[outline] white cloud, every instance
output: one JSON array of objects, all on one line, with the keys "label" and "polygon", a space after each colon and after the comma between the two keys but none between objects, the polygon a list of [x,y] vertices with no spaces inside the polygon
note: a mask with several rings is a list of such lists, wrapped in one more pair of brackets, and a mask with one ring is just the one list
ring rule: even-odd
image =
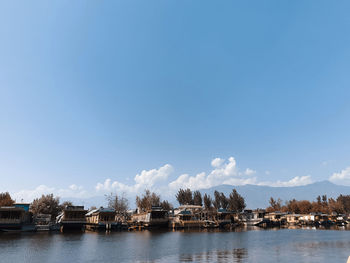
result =
[{"label": "white cloud", "polygon": [[95,189],[99,192],[111,192],[115,191],[126,192],[132,192],[135,190],[133,186],[129,186],[125,184],[121,183],[117,181],[112,182],[112,180],[108,178],[109,179],[106,179],[104,183],[97,183],[97,186],[96,184]]},{"label": "white cloud", "polygon": [[[58,188],[41,185],[31,190],[22,190],[13,195],[18,201],[22,199],[31,202],[34,198],[38,198],[43,194],[48,194],[52,193],[63,198],[84,198],[100,196],[107,193],[113,192],[120,193],[124,193],[129,196],[134,196],[141,193],[146,189],[157,192],[164,197],[171,196],[180,188],[189,188],[193,190],[215,187],[223,184],[232,185],[244,185],[248,184],[259,185],[266,185],[275,187],[280,186],[286,187],[306,185],[312,183],[311,176],[297,176],[288,181],[259,181],[255,175],[257,172],[250,168],[240,171],[237,165],[235,158],[231,157],[226,160],[220,158],[216,158],[211,161],[212,170],[208,172],[201,172],[192,176],[188,174],[182,174],[173,180],[169,182],[169,176],[173,173],[174,169],[169,163],[157,169],[143,170],[134,177],[133,183],[127,184],[108,178],[103,182],[98,182],[93,191],[89,191],[73,183],[66,188]],[[331,181],[346,182],[350,183],[350,167],[338,173],[333,174],[330,179]],[[269,175],[269,171],[265,171],[265,174]]]},{"label": "white cloud", "polygon": [[217,167],[221,166],[224,162],[225,160],[220,158],[216,158],[212,160],[211,164],[213,167]]},{"label": "white cloud", "polygon": [[279,181],[279,180],[275,182],[263,182],[257,184],[259,185],[264,185],[276,187],[285,187],[300,186],[307,185],[312,183],[312,180],[310,175],[306,176],[297,176],[288,181]]},{"label": "white cloud", "polygon": [[256,171],[249,168],[247,168],[244,173],[244,174],[250,176],[248,175],[252,175],[256,173]]},{"label": "white cloud", "polygon": [[13,198],[18,202],[18,201],[31,202],[36,198],[42,197],[40,196],[42,195],[51,194],[51,193],[62,198],[68,198],[72,197],[81,198],[86,198],[90,196],[88,192],[81,186],[78,186],[74,184],[73,184],[66,188],[59,188],[51,187],[44,185],[40,185],[37,187],[33,189],[22,190],[13,194]]},{"label": "white cloud", "polygon": [[136,183],[136,185],[139,185],[144,187],[149,188],[153,187],[157,182],[161,181],[165,181],[173,170],[172,166],[168,164],[167,164],[157,169],[153,169],[148,171],[144,170],[140,173],[142,174],[137,174],[134,179]]},{"label": "white cloud", "polygon": [[114,191],[121,192],[137,192],[142,191],[145,189],[151,189],[159,185],[167,180],[169,176],[173,171],[173,166],[166,164],[158,169],[144,170],[139,174],[134,177],[135,185],[127,185],[117,181],[112,182],[112,179],[106,179],[104,183],[97,183],[95,189],[100,192],[110,192]]},{"label": "white cloud", "polygon": [[333,175],[328,179],[332,182],[340,184],[350,185],[350,167],[348,167],[344,169],[340,172],[338,173],[333,173]]},{"label": "white cloud", "polygon": [[255,173],[255,171],[251,169],[247,168],[244,173],[240,173],[238,169],[236,164],[236,160],[231,156],[226,163],[224,159],[217,158],[213,159],[211,163],[214,168],[207,176],[205,172],[200,173],[195,176],[191,176],[187,174],[180,175],[177,179],[169,183],[169,188],[174,191],[180,188],[190,188],[194,190],[199,189],[203,189],[217,186],[223,184],[230,184],[237,185],[252,184],[256,183],[256,178],[252,178],[246,177]]}]

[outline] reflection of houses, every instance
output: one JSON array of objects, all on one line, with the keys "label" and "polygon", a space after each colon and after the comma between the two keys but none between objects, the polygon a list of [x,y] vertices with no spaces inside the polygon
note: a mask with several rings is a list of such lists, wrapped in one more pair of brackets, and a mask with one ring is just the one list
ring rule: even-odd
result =
[{"label": "reflection of houses", "polygon": [[174,215],[171,222],[170,221],[170,225],[173,229],[182,228],[200,228],[204,226],[205,224],[209,222],[209,220],[203,220],[206,218],[204,213],[202,213],[202,206],[194,205],[184,205],[177,208],[179,209],[174,210]]},{"label": "reflection of houses", "polygon": [[120,228],[121,224],[121,222],[116,221],[116,213],[114,209],[110,208],[106,208],[100,207],[100,208],[92,210],[86,214],[86,225],[87,229],[96,230],[109,230],[116,229]]},{"label": "reflection of houses", "polygon": [[149,210],[144,212],[140,212],[132,215],[132,216],[131,220],[133,225],[148,227],[167,227],[168,225],[169,219],[168,212],[160,207],[153,207]]},{"label": "reflection of houses", "polygon": [[61,231],[68,230],[68,229],[83,230],[86,223],[85,213],[88,211],[84,209],[84,206],[66,206],[68,207],[64,208],[61,214],[57,216],[57,220],[56,220],[60,227]]},{"label": "reflection of houses", "polygon": [[7,230],[18,229],[18,230],[22,229],[23,222],[24,220],[25,210],[21,207],[10,206],[8,207],[0,207],[0,230]]},{"label": "reflection of houses", "polygon": [[246,226],[256,226],[260,225],[264,222],[264,218],[266,214],[265,210],[259,209],[257,210],[244,210],[244,212],[240,214],[240,219],[242,223]]}]

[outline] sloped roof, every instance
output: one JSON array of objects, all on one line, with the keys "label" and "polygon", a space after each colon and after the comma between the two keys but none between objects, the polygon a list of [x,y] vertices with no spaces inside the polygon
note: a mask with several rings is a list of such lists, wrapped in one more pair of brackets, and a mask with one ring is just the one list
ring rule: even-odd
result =
[{"label": "sloped roof", "polygon": [[89,211],[86,215],[87,216],[91,215],[95,213],[104,212],[114,213],[116,211],[112,208],[108,208],[100,207],[100,208]]}]

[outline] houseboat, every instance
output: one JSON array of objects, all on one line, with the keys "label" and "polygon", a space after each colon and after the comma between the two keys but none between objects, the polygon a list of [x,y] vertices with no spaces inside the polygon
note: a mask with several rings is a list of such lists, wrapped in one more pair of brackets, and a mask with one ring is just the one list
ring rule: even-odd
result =
[{"label": "houseboat", "polygon": [[286,222],[288,226],[297,226],[302,224],[301,221],[303,218],[303,216],[299,214],[286,214],[285,216]]},{"label": "houseboat", "polygon": [[85,215],[88,211],[84,209],[84,206],[66,206],[63,210],[61,214],[57,216],[56,221],[59,226],[61,231],[70,230],[79,230],[83,231],[85,227],[86,223],[86,220]]},{"label": "houseboat", "polygon": [[0,207],[0,231],[2,231],[21,230],[23,225],[25,210],[21,207],[11,206],[7,206],[9,207]]},{"label": "houseboat", "polygon": [[345,215],[338,215],[336,216],[334,221],[337,226],[346,226],[348,224],[347,220],[347,216]]},{"label": "houseboat", "polygon": [[225,209],[221,208],[222,209],[218,209],[215,217],[215,221],[218,227],[223,228],[231,227],[235,220],[234,219],[234,213]]},{"label": "houseboat", "polygon": [[327,214],[315,214],[315,225],[318,226],[328,227],[334,225],[334,223],[331,219],[331,218],[332,217]]},{"label": "houseboat", "polygon": [[267,213],[264,217],[264,224],[267,224],[264,226],[270,227],[268,226],[275,227],[282,226],[286,225],[286,216],[285,218],[286,213],[281,212],[277,211],[275,212]]},{"label": "houseboat", "polygon": [[90,230],[101,230],[105,231],[112,230],[120,229],[122,225],[122,222],[117,220],[116,213],[114,209],[110,208],[106,208],[100,207],[100,208],[89,211],[86,215],[86,228]]},{"label": "houseboat", "polygon": [[305,214],[300,217],[299,220],[301,224],[301,225],[308,226],[314,226],[315,224],[315,213],[311,213],[309,214]]},{"label": "houseboat", "polygon": [[266,214],[265,210],[261,209],[253,210],[246,209],[248,210],[244,210],[240,215],[240,220],[243,224],[245,226],[263,226],[263,225],[268,223],[268,221],[264,218]]},{"label": "houseboat", "polygon": [[48,231],[53,230],[54,226],[51,219],[51,214],[38,214],[34,216],[34,222],[36,231]]},{"label": "houseboat", "polygon": [[185,205],[180,207],[174,211],[174,215],[170,223],[170,227],[174,229],[199,228],[201,228],[208,225],[209,226],[217,226],[216,223],[208,220],[203,220],[206,218],[202,217],[202,206],[190,205]]},{"label": "houseboat", "polygon": [[164,210],[160,207],[153,207],[149,210],[144,212],[138,212],[132,215],[131,219],[131,223],[132,227],[137,227],[142,228],[140,227],[150,228],[167,227],[169,222],[169,218],[168,211]]}]

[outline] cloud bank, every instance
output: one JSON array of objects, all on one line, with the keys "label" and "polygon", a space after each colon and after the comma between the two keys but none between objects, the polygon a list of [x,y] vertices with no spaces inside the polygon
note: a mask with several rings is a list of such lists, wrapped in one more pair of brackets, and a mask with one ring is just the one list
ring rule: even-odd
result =
[{"label": "cloud bank", "polygon": [[329,180],[330,181],[337,184],[350,185],[350,167],[348,167],[342,170],[342,171],[337,173],[333,173]]},{"label": "cloud bank", "polygon": [[[171,196],[180,188],[189,188],[193,190],[205,189],[218,186],[223,184],[232,185],[244,185],[248,184],[278,187],[288,187],[306,185],[313,182],[310,175],[304,176],[297,176],[287,181],[259,181],[256,175],[258,172],[251,168],[240,170],[234,157],[229,157],[228,159],[214,158],[211,162],[211,170],[208,172],[201,172],[194,175],[186,174],[182,174],[176,177],[173,166],[166,164],[158,168],[147,170],[143,170],[135,176],[132,184],[126,184],[119,181],[108,178],[102,182],[98,182],[92,190],[73,184],[65,188],[58,188],[41,185],[31,190],[23,190],[14,194],[14,198],[17,200],[31,201],[35,198],[39,197],[43,194],[48,194],[52,193],[63,198],[87,198],[97,196],[102,196],[111,192],[118,193],[125,193],[126,195],[133,196],[142,192],[146,189],[152,190],[165,196]],[[350,167],[338,173],[333,174],[330,179],[332,181],[347,181],[350,185]],[[265,170],[264,175],[270,175]]]},{"label": "cloud bank", "polygon": [[51,194],[51,193],[64,199],[65,198],[86,198],[91,197],[91,193],[87,191],[81,186],[75,185],[77,184],[73,184],[65,188],[59,188],[51,187],[44,185],[40,185],[34,189],[30,190],[22,190],[13,194],[13,198],[18,202],[30,202],[37,198],[41,197],[41,195]]}]

